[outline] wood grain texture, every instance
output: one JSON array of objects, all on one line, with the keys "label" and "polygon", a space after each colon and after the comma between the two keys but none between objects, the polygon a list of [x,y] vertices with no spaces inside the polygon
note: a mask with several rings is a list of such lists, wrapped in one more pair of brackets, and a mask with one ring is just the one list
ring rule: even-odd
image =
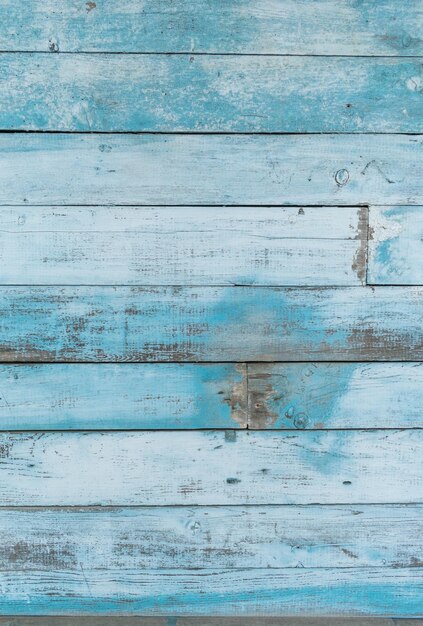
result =
[{"label": "wood grain texture", "polygon": [[422,164],[423,140],[421,135],[255,135],[251,136],[215,135],[134,135],[35,134],[18,133],[0,135],[0,205],[42,204],[195,205],[257,205],[310,204],[314,205],[395,204],[423,204],[423,187]]},{"label": "wood grain texture", "polygon": [[423,428],[421,409],[423,402],[423,367],[421,363],[312,363],[306,364],[282,363],[270,364],[60,364],[0,365],[0,430],[82,430],[241,428],[305,429],[378,428]]},{"label": "wood grain texture", "polygon": [[0,509],[0,524],[2,540],[0,550],[0,570],[12,572],[26,571],[65,572],[111,568],[125,572],[138,569],[282,568],[357,567],[422,567],[423,552],[420,540],[423,532],[423,507],[418,505],[373,505],[369,506],[317,506],[179,507],[104,508]]},{"label": "wood grain texture", "polygon": [[423,132],[422,83],[422,58],[393,59],[377,58],[241,56],[163,55],[56,55],[15,54],[0,54],[0,129],[66,131],[257,132]]},{"label": "wood grain texture", "polygon": [[406,55],[423,53],[423,14],[420,0],[410,0],[399,5],[391,0],[358,2],[354,0],[287,0],[283,2],[273,2],[269,0],[246,0],[241,3],[233,0],[222,3],[217,0],[199,0],[194,4],[188,0],[133,0],[128,4],[103,2],[88,3],[72,0],[61,1],[60,8],[54,0],[34,0],[29,4],[1,0],[2,18],[0,33],[0,46],[3,50],[77,51],[169,52],[182,51],[186,52],[299,54]]},{"label": "wood grain texture", "polygon": [[359,428],[423,427],[423,363],[327,363],[285,364],[276,363],[272,364],[248,364],[248,389],[249,397],[248,410],[249,428],[305,429]]},{"label": "wood grain texture", "polygon": [[218,288],[110,287],[3,287],[0,291],[0,358],[4,361],[70,361],[195,361],[235,361],[392,360],[423,361],[423,337],[421,323],[423,307],[422,289],[418,287],[340,288],[269,288],[235,287]]},{"label": "wood grain texture", "polygon": [[423,206],[400,206],[398,207],[371,207],[370,213],[369,242],[369,254],[367,280],[369,284],[423,284]]},{"label": "wood grain texture", "polygon": [[335,207],[279,207],[275,208],[257,207],[171,207],[4,207],[0,216],[0,280],[1,284],[100,285],[122,284],[157,285],[253,285],[359,285],[365,279],[365,252],[368,215],[367,208]]},{"label": "wood grain texture", "polygon": [[0,433],[2,471],[0,475],[0,497],[3,506],[18,506],[161,505],[293,504],[408,503],[422,503],[423,430],[290,432],[231,430],[225,431],[206,431],[170,432]]},{"label": "wood grain texture", "polygon": [[241,364],[236,365],[142,364],[133,365],[93,364],[73,365],[0,365],[0,430],[150,429],[241,428],[247,424],[246,410],[247,394],[246,366]]},{"label": "wood grain texture", "polygon": [[383,615],[422,616],[421,598],[423,591],[423,568],[400,569],[380,568],[348,568],[320,569],[292,568],[273,571],[270,577],[268,569],[192,570],[134,570],[123,573],[114,569],[70,572],[0,572],[0,583],[5,594],[0,609],[2,613],[42,615],[80,614],[157,615],[264,615],[368,615],[379,616]]}]

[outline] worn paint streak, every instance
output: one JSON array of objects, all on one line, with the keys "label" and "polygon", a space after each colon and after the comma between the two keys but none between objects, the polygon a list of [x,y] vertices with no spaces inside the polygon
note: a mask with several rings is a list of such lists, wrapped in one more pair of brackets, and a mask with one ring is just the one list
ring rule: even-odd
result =
[{"label": "worn paint streak", "polygon": [[352,266],[352,268],[356,273],[362,285],[366,284],[367,261],[368,251],[368,239],[369,217],[369,211],[367,207],[362,207],[357,211],[358,219],[358,233],[356,238],[359,242],[359,247],[355,255]]}]

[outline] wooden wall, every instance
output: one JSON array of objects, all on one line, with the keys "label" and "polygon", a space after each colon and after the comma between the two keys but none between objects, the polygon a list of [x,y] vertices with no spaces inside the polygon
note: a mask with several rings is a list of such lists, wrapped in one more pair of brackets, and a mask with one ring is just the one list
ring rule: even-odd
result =
[{"label": "wooden wall", "polygon": [[423,134],[423,7],[420,0],[134,0],[128,2],[67,0],[0,1],[0,592],[1,616],[83,615],[170,616],[166,626],[175,626],[177,616],[356,615],[423,617]]}]

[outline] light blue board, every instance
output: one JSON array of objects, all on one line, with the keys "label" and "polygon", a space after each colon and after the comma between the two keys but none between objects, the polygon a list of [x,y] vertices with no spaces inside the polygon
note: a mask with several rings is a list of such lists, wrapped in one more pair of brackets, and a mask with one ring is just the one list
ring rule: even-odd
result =
[{"label": "light blue board", "polygon": [[419,285],[423,284],[423,206],[398,206],[396,207],[370,207],[370,223],[369,256],[367,278],[368,284]]},{"label": "light blue board", "polygon": [[304,429],[360,428],[423,427],[423,363],[338,363],[268,364],[248,364],[249,428]]},{"label": "light blue board", "polygon": [[78,573],[82,570],[119,568],[123,573],[133,570],[240,568],[308,568],[337,567],[350,568],[367,567],[404,568],[418,566],[422,559],[423,505],[250,506],[155,507],[93,508],[72,507],[0,509],[1,548],[0,553],[0,571],[18,572],[23,571],[57,572]]},{"label": "light blue board", "polygon": [[0,284],[117,285],[234,285],[360,285],[365,279],[365,263],[368,220],[368,209],[364,207],[172,207],[12,207],[2,207],[0,214]]},{"label": "light blue board", "polygon": [[2,614],[59,615],[103,614],[126,615],[256,615],[260,616],[269,615],[367,615],[376,616],[381,615],[422,616],[423,569],[352,568],[306,569],[301,567],[272,571],[268,569],[162,570],[134,570],[123,573],[120,569],[96,570],[81,570],[70,573],[55,573],[54,578],[49,572],[0,572],[0,583],[5,594],[0,608]]},{"label": "light blue board", "polygon": [[132,0],[128,3],[99,1],[61,0],[59,7],[55,0],[33,0],[29,3],[1,0],[0,46],[1,50],[78,51],[154,52],[207,52],[271,54],[413,55],[423,53],[423,12],[420,0],[397,2],[393,0],[285,0],[276,2],[269,0],[198,0],[194,3],[190,0]]},{"label": "light blue board", "polygon": [[228,364],[224,365],[210,364],[206,366],[185,364],[98,365],[94,364],[72,365],[46,365],[0,365],[0,430],[149,429],[235,428],[246,427],[246,367],[241,364],[236,365]]},{"label": "light blue board", "polygon": [[111,287],[2,287],[0,291],[0,356],[3,361],[234,361],[394,360],[423,361],[423,289],[418,287],[340,288],[270,288],[236,287],[217,288]]},{"label": "light blue board", "polygon": [[296,504],[350,504],[423,503],[423,429],[399,430],[277,431],[228,430],[174,431],[0,433],[0,451],[3,470],[0,474],[0,498],[3,506],[120,506]]},{"label": "light blue board", "polygon": [[391,59],[381,58],[238,56],[166,55],[112,55],[96,54],[70,55],[18,54],[0,54],[0,128],[20,130],[81,131],[240,132],[423,132],[422,74],[421,70],[423,58]]},{"label": "light blue board", "polygon": [[19,133],[0,135],[0,205],[48,204],[187,205],[290,205],[423,204],[423,137],[419,135],[257,135],[252,136],[212,135],[30,134]]},{"label": "light blue board", "polygon": [[423,367],[421,363],[312,363],[306,364],[170,364],[56,364],[0,365],[0,430],[153,429],[241,428],[310,429],[359,428],[390,428],[423,427],[422,413]]}]

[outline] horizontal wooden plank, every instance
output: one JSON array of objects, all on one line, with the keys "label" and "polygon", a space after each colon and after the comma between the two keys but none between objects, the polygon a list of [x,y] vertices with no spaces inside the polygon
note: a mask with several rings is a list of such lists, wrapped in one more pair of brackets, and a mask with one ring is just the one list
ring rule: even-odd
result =
[{"label": "horizontal wooden plank", "polygon": [[75,572],[80,570],[113,569],[125,572],[138,569],[282,568],[293,567],[317,568],[322,567],[394,567],[399,568],[423,566],[423,557],[420,539],[423,533],[423,507],[418,505],[374,505],[368,506],[209,507],[134,507],[122,509],[106,508],[0,509],[0,524],[2,540],[0,551],[0,571],[50,571]]},{"label": "horizontal wooden plank", "polygon": [[235,365],[143,364],[115,364],[47,365],[0,365],[0,430],[149,429],[243,428],[247,424],[246,408],[246,366],[241,364]]},{"label": "horizontal wooden plank", "polygon": [[245,0],[241,3],[231,0],[223,3],[215,0],[199,0],[194,4],[188,0],[132,0],[130,4],[121,3],[61,1],[59,12],[54,0],[32,0],[30,4],[1,0],[3,18],[0,30],[0,49],[5,50],[76,51],[169,52],[180,51],[292,54],[321,54],[404,55],[423,53],[423,14],[420,0],[410,0],[400,5],[389,0],[380,0],[374,3],[359,3],[353,0],[286,0],[280,3],[267,0]]},{"label": "horizontal wooden plank", "polygon": [[423,404],[423,363],[312,363],[306,364],[282,363],[270,364],[248,364],[248,378],[246,364],[59,364],[0,364],[0,430],[60,430],[244,428],[248,425],[250,429],[265,428],[281,429],[410,428],[423,427],[421,408]]},{"label": "horizontal wooden plank", "polygon": [[45,616],[15,617],[0,617],[0,626],[422,626],[423,620],[392,619],[388,618],[344,617],[278,617],[211,617],[207,616],[199,617],[133,617],[116,616],[110,617],[105,616],[99,617],[86,615],[82,617],[62,616],[51,617]]},{"label": "horizontal wooden plank", "polygon": [[327,363],[286,364],[248,364],[249,428],[303,429],[362,428],[423,427],[423,363]]},{"label": "horizontal wooden plank", "polygon": [[[420,73],[422,58],[393,59],[381,58],[238,56],[148,55],[117,55],[97,54],[71,55],[17,54],[0,54],[0,74],[2,81],[0,96],[0,128],[18,130],[79,131],[242,132],[423,132]],[[390,97],[381,97],[386,92]]]},{"label": "horizontal wooden plank", "polygon": [[414,284],[419,285],[423,284],[423,206],[400,206],[398,207],[371,207],[370,214],[369,260],[368,265],[367,279],[370,284],[391,284],[396,285],[405,284],[410,285]]},{"label": "horizontal wooden plank", "polygon": [[284,207],[271,208],[247,207],[238,208],[210,207],[5,207],[0,214],[0,283],[5,284],[68,284],[215,285],[234,284],[277,285],[359,285],[365,278],[368,208],[312,207],[308,208]]},{"label": "horizontal wooden plank", "polygon": [[421,324],[423,308],[423,291],[420,287],[298,288],[265,288],[243,287],[206,288],[122,287],[4,287],[0,289],[0,359],[4,361],[156,361],[224,361],[392,360],[423,361],[423,332]]},{"label": "horizontal wooden plank", "polygon": [[98,505],[162,505],[279,504],[422,503],[423,430],[289,432],[235,430],[214,431],[132,432],[0,433],[2,470],[0,477],[0,499],[3,506]]},{"label": "horizontal wooden plank", "polygon": [[397,204],[423,204],[423,181],[421,163],[423,148],[423,140],[421,135],[255,135],[251,136],[223,135],[165,135],[73,134],[18,133],[0,135],[0,153],[3,165],[0,171],[0,205],[38,204],[197,205],[253,205],[310,204],[314,205]]},{"label": "horizontal wooden plank", "polygon": [[385,615],[422,616],[423,568],[399,569],[376,568],[292,569],[270,571],[266,569],[196,570],[167,570],[153,571],[133,570],[124,574],[118,570],[83,570],[72,572],[0,572],[0,582],[4,591],[0,609],[1,613],[41,615],[73,614],[166,615],[276,615]]}]

